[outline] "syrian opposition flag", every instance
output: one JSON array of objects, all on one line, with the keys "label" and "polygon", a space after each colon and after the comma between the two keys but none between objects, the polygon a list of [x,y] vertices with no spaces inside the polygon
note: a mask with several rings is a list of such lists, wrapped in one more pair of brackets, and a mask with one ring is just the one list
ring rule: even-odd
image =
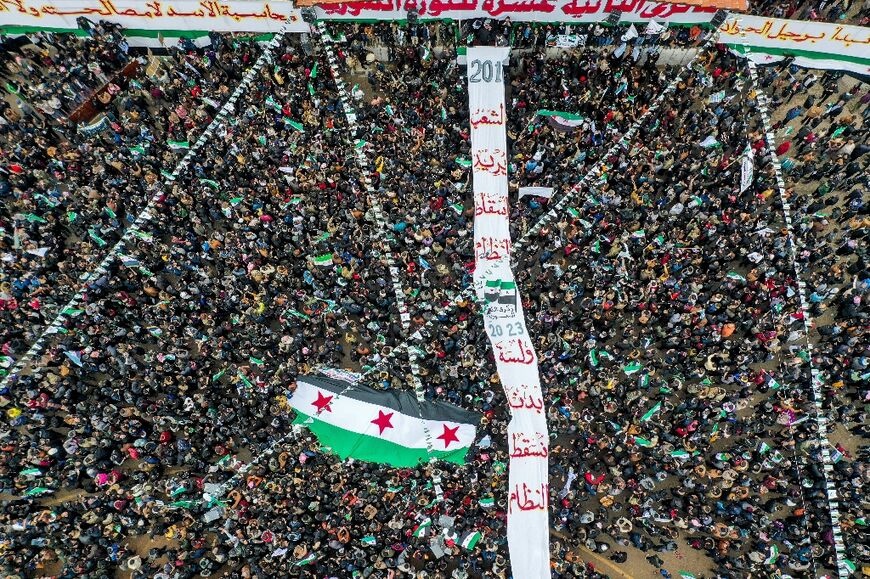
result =
[{"label": "syrian opposition flag", "polygon": [[700,144],[701,147],[706,149],[713,148],[720,148],[722,147],[721,143],[717,140],[715,136],[710,135],[704,139]]},{"label": "syrian opposition flag", "polygon": [[190,144],[186,141],[180,141],[168,140],[167,144],[168,144],[169,148],[174,150],[185,149],[190,149]]},{"label": "syrian opposition flag", "polygon": [[412,535],[417,538],[424,537],[428,533],[432,526],[432,521],[430,517],[426,517],[413,531]]},{"label": "syrian opposition flag", "polygon": [[463,535],[460,541],[460,545],[465,549],[470,551],[473,550],[476,545],[480,540],[482,538],[482,534],[478,531],[472,531]]},{"label": "syrian opposition flag", "polygon": [[536,115],[546,117],[550,125],[556,129],[565,132],[570,132],[577,129],[582,125],[584,118],[580,115],[575,114],[562,111],[546,110],[537,110]]},{"label": "syrian opposition flag", "polygon": [[421,405],[413,393],[399,390],[380,391],[361,385],[324,377],[300,376],[290,402],[297,414],[294,423],[308,427],[321,443],[343,459],[349,458],[399,467],[414,467],[430,458],[426,440],[427,429],[431,437],[433,457],[463,465],[468,449],[474,442],[480,415],[443,402],[425,402]]},{"label": "syrian opposition flag", "polygon": [[316,554],[312,552],[302,559],[294,563],[295,566],[305,566],[316,562],[317,558]]},{"label": "syrian opposition flag", "polygon": [[328,253],[312,258],[315,265],[319,267],[329,267],[333,265],[333,253]]}]

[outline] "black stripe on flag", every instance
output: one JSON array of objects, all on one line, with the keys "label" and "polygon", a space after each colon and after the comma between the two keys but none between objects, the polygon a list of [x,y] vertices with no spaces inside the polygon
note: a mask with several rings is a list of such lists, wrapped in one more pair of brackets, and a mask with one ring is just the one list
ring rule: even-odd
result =
[{"label": "black stripe on flag", "polygon": [[481,415],[464,409],[449,403],[437,401],[427,401],[421,404],[413,392],[398,390],[376,390],[370,387],[341,380],[318,376],[299,376],[296,382],[309,384],[321,389],[337,394],[351,388],[341,396],[377,405],[390,408],[400,413],[414,417],[418,416],[427,420],[478,425]]}]

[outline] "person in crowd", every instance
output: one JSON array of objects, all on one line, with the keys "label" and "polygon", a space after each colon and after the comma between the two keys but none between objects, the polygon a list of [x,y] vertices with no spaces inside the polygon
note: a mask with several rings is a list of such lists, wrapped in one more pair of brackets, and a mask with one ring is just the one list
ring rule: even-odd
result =
[{"label": "person in crowd", "polygon": [[[264,48],[223,34],[208,48],[183,47],[122,86],[104,111],[110,127],[90,134],[40,108],[50,92],[20,89],[2,127],[2,369],[10,369],[125,231],[135,240],[93,280],[29,367],[0,391],[4,425],[0,431],[1,563],[6,575],[102,578],[123,571],[131,577],[510,577],[506,538],[507,466],[505,406],[477,303],[466,297],[474,265],[467,80],[448,43],[484,40],[523,47],[506,68],[512,236],[528,240],[512,260],[538,357],[550,432],[550,510],[553,577],[605,577],[607,565],[645,565],[649,575],[676,576],[671,553],[694,550],[707,565],[699,578],[833,571],[835,551],[825,482],[838,487],[841,532],[850,562],[868,564],[862,496],[868,477],[866,401],[870,376],[866,84],[820,71],[762,67],[755,87],[743,61],[708,41],[709,32],[622,41],[623,29],[588,30],[583,44],[548,57],[546,30],[483,21],[480,36],[449,23],[329,24],[330,39],[285,35],[225,118],[175,177],[171,173],[185,152],[167,143],[196,142]],[[352,368],[380,389],[412,387],[386,248],[397,257],[402,298],[411,312],[424,395],[482,413],[478,439],[463,467],[443,462],[408,470],[340,460],[292,422],[295,378],[326,368]],[[25,51],[8,74],[17,87],[69,82],[58,69],[87,64],[56,36],[32,40],[63,66],[35,61]],[[662,46],[704,46],[690,66],[656,66]],[[525,186],[553,187],[555,199],[572,194],[570,210],[550,219],[548,198],[516,195]],[[826,416],[834,481],[826,479],[816,425],[819,412]],[[766,143],[758,91],[770,95],[776,143]],[[748,149],[754,153],[754,180],[742,190],[740,162]],[[563,111],[583,118],[579,125],[561,126],[543,111]],[[334,52],[348,91],[338,91],[326,52]],[[359,131],[353,133],[341,100],[352,101]],[[484,538],[470,551],[458,539],[473,530]],[[774,162],[785,172],[786,189],[778,191]],[[153,217],[142,227],[132,224],[146,206]],[[577,192],[572,187],[592,170],[596,176]],[[387,46],[389,62],[368,56]],[[633,141],[621,136],[635,124],[641,127]],[[431,481],[440,475],[443,502]]]}]

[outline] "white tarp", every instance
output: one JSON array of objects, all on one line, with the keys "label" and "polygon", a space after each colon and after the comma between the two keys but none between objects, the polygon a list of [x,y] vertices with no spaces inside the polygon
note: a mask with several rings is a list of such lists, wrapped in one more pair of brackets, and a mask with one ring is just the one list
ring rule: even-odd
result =
[{"label": "white tarp", "polygon": [[545,579],[550,578],[548,508],[549,501],[548,470],[549,438],[536,354],[525,323],[521,299],[510,267],[511,243],[509,226],[505,94],[502,64],[510,53],[507,47],[469,47],[467,51],[475,218],[474,228],[475,258],[474,281],[478,299],[482,304],[485,329],[493,349],[497,371],[507,399],[511,418],[508,428],[509,472],[507,536],[513,577],[525,579]]},{"label": "white tarp", "polygon": [[94,22],[106,20],[130,29],[164,31],[219,31],[275,33],[287,24],[287,32],[307,32],[311,28],[301,20],[301,12],[288,2],[271,2],[260,0],[228,0],[221,2],[213,1],[177,0],[154,2],[147,0],[15,0],[0,4],[0,26],[10,27],[65,29],[76,29],[78,17],[84,17]]}]

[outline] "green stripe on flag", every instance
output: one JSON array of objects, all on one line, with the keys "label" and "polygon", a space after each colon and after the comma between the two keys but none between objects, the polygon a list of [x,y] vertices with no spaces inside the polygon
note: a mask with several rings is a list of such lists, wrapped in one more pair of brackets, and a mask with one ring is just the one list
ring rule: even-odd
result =
[{"label": "green stripe on flag", "polygon": [[635,436],[634,439],[635,444],[636,444],[643,447],[652,447],[653,443],[649,440],[641,437]]},{"label": "green stripe on flag", "polygon": [[413,531],[412,535],[417,538],[425,536],[426,532],[432,525],[431,518],[427,517],[417,526],[417,528]]},{"label": "green stripe on flag", "polygon": [[642,369],[642,365],[637,362],[632,362],[623,367],[623,370],[627,376],[637,372]]},{"label": "green stripe on flag", "polygon": [[313,563],[317,560],[317,556],[313,553],[310,554],[298,561],[293,564],[296,566],[305,566]]},{"label": "green stripe on flag", "polygon": [[333,264],[333,256],[332,252],[327,254],[324,254],[313,258],[314,264],[320,266],[329,266]]},{"label": "green stripe on flag", "polygon": [[167,143],[170,149],[176,150],[183,149],[189,149],[190,145],[188,141],[180,141],[168,140]]},{"label": "green stripe on flag", "polygon": [[[316,435],[321,444],[329,448],[343,460],[349,457],[359,460],[400,467],[414,467],[429,460],[429,454],[426,448],[411,448],[373,436],[363,435],[329,424],[315,417],[307,415],[296,409],[296,416],[293,423],[303,425]],[[464,464],[468,446],[447,451],[433,450],[431,457],[459,464]]]},{"label": "green stripe on flag", "polygon": [[89,236],[97,243],[99,247],[103,247],[103,246],[107,245],[107,242],[99,236],[93,228],[88,230]]},{"label": "green stripe on flag", "polygon": [[661,402],[658,402],[645,414],[642,416],[641,421],[644,422],[650,420],[653,416],[655,414],[660,410],[661,406]]},{"label": "green stripe on flag", "polygon": [[304,132],[304,125],[293,120],[288,117],[283,117],[284,123],[288,125],[294,129],[300,132]]},{"label": "green stripe on flag", "polygon": [[482,537],[482,534],[478,531],[474,531],[468,533],[461,538],[460,545],[465,549],[470,551],[473,550]]},{"label": "green stripe on flag", "polygon": [[563,111],[557,111],[553,110],[541,109],[536,112],[536,116],[555,117],[560,117],[570,121],[579,121],[585,118],[581,115],[567,112]]}]

